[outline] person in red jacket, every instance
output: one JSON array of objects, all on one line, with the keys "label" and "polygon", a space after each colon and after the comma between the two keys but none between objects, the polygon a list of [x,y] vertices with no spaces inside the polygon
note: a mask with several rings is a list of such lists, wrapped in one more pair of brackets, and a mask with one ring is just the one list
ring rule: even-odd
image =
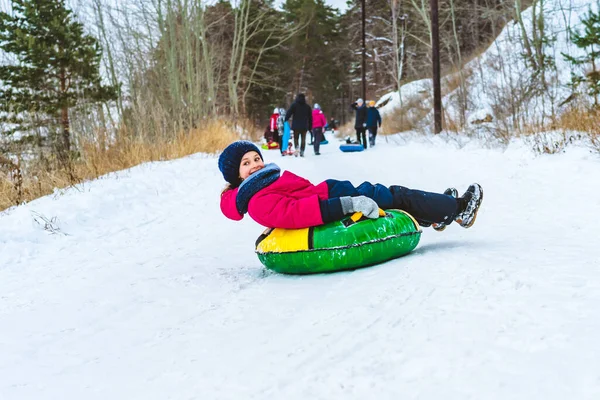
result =
[{"label": "person in red jacket", "polygon": [[272,115],[270,117],[269,125],[265,133],[265,138],[268,143],[274,142],[279,144],[281,148],[280,137],[280,133],[278,129],[278,123],[277,123],[279,116],[279,108],[275,108]]},{"label": "person in red jacket", "polygon": [[386,187],[384,185],[365,182],[355,188],[350,182],[330,179],[314,185],[309,181],[289,171],[281,172],[278,166],[273,163],[265,165],[260,150],[250,141],[236,141],[223,150],[218,161],[218,166],[227,184],[221,194],[220,209],[227,218],[240,221],[246,213],[259,224],[269,228],[297,229],[311,227],[338,220],[351,213],[360,212],[367,218],[378,218],[380,209],[400,209],[409,213],[423,226],[433,226],[437,230],[442,230],[454,220],[466,229],[473,225],[483,197],[483,192],[479,183],[472,184],[462,196],[434,193],[411,189],[397,185]]},{"label": "person in red jacket", "polygon": [[320,144],[324,139],[324,128],[327,123],[326,118],[319,104],[315,103],[313,107],[312,114],[312,119],[313,123],[311,133],[312,131],[314,137],[313,141],[314,153],[316,155],[320,155]]}]

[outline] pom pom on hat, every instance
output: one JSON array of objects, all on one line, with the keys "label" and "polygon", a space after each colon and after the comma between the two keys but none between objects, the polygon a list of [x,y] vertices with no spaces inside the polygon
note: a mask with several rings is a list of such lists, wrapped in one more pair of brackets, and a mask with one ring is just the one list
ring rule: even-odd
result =
[{"label": "pom pom on hat", "polygon": [[225,180],[233,186],[231,187],[236,187],[240,185],[242,181],[239,175],[239,170],[242,158],[247,153],[251,151],[256,151],[263,160],[262,155],[258,147],[251,142],[241,140],[243,141],[236,141],[225,148],[219,157],[218,163],[219,169],[222,173]]}]

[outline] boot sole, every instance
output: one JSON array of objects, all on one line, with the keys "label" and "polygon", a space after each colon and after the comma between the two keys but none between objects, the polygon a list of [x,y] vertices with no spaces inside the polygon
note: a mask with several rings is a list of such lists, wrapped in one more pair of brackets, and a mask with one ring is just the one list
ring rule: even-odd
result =
[{"label": "boot sole", "polygon": [[481,195],[474,214],[472,221],[467,225],[462,225],[461,221],[457,221],[462,227],[466,229],[470,228],[474,224],[477,217],[478,211],[482,203],[483,199],[483,190],[480,186],[480,189]]}]

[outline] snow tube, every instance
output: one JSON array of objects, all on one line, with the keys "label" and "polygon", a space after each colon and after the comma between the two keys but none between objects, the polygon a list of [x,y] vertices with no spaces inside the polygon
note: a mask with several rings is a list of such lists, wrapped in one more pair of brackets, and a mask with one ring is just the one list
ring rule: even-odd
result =
[{"label": "snow tube", "polygon": [[359,152],[364,150],[364,146],[363,148],[362,144],[343,144],[341,145],[340,146],[340,150],[344,152]]},{"label": "snow tube", "polygon": [[341,220],[315,227],[300,229],[268,229],[256,240],[256,253],[262,264],[269,269],[283,274],[301,274],[322,273],[361,268],[390,260],[404,255],[412,251],[419,243],[421,232],[419,225],[412,216],[402,210],[380,210],[380,217],[376,219],[365,219],[360,212]]},{"label": "snow tube", "polygon": [[319,143],[322,145],[324,145],[329,144],[328,140],[324,140]]}]

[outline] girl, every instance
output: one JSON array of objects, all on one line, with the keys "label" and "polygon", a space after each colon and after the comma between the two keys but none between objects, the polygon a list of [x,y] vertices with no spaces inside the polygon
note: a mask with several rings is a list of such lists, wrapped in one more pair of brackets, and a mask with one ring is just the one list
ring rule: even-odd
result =
[{"label": "girl", "polygon": [[465,228],[472,227],[483,197],[482,187],[477,183],[470,185],[462,197],[456,198],[455,189],[448,189],[445,194],[440,194],[409,189],[401,186],[386,187],[380,184],[363,183],[356,188],[348,181],[327,180],[317,185],[288,171],[282,174],[278,166],[272,163],[265,165],[260,150],[250,141],[238,141],[229,145],[221,154],[218,162],[219,168],[228,184],[221,195],[220,207],[224,215],[233,220],[241,220],[247,212],[253,220],[266,227],[273,228],[299,229],[319,225],[341,219],[347,214],[361,211],[366,218],[378,218],[378,209],[400,209],[409,213],[424,227],[433,225],[435,229],[442,230],[454,220]]},{"label": "girl", "polygon": [[312,129],[311,131],[314,136],[313,140],[314,152],[315,155],[320,155],[320,145],[324,138],[324,128],[327,123],[326,118],[319,104],[315,103],[313,107],[312,114]]}]

